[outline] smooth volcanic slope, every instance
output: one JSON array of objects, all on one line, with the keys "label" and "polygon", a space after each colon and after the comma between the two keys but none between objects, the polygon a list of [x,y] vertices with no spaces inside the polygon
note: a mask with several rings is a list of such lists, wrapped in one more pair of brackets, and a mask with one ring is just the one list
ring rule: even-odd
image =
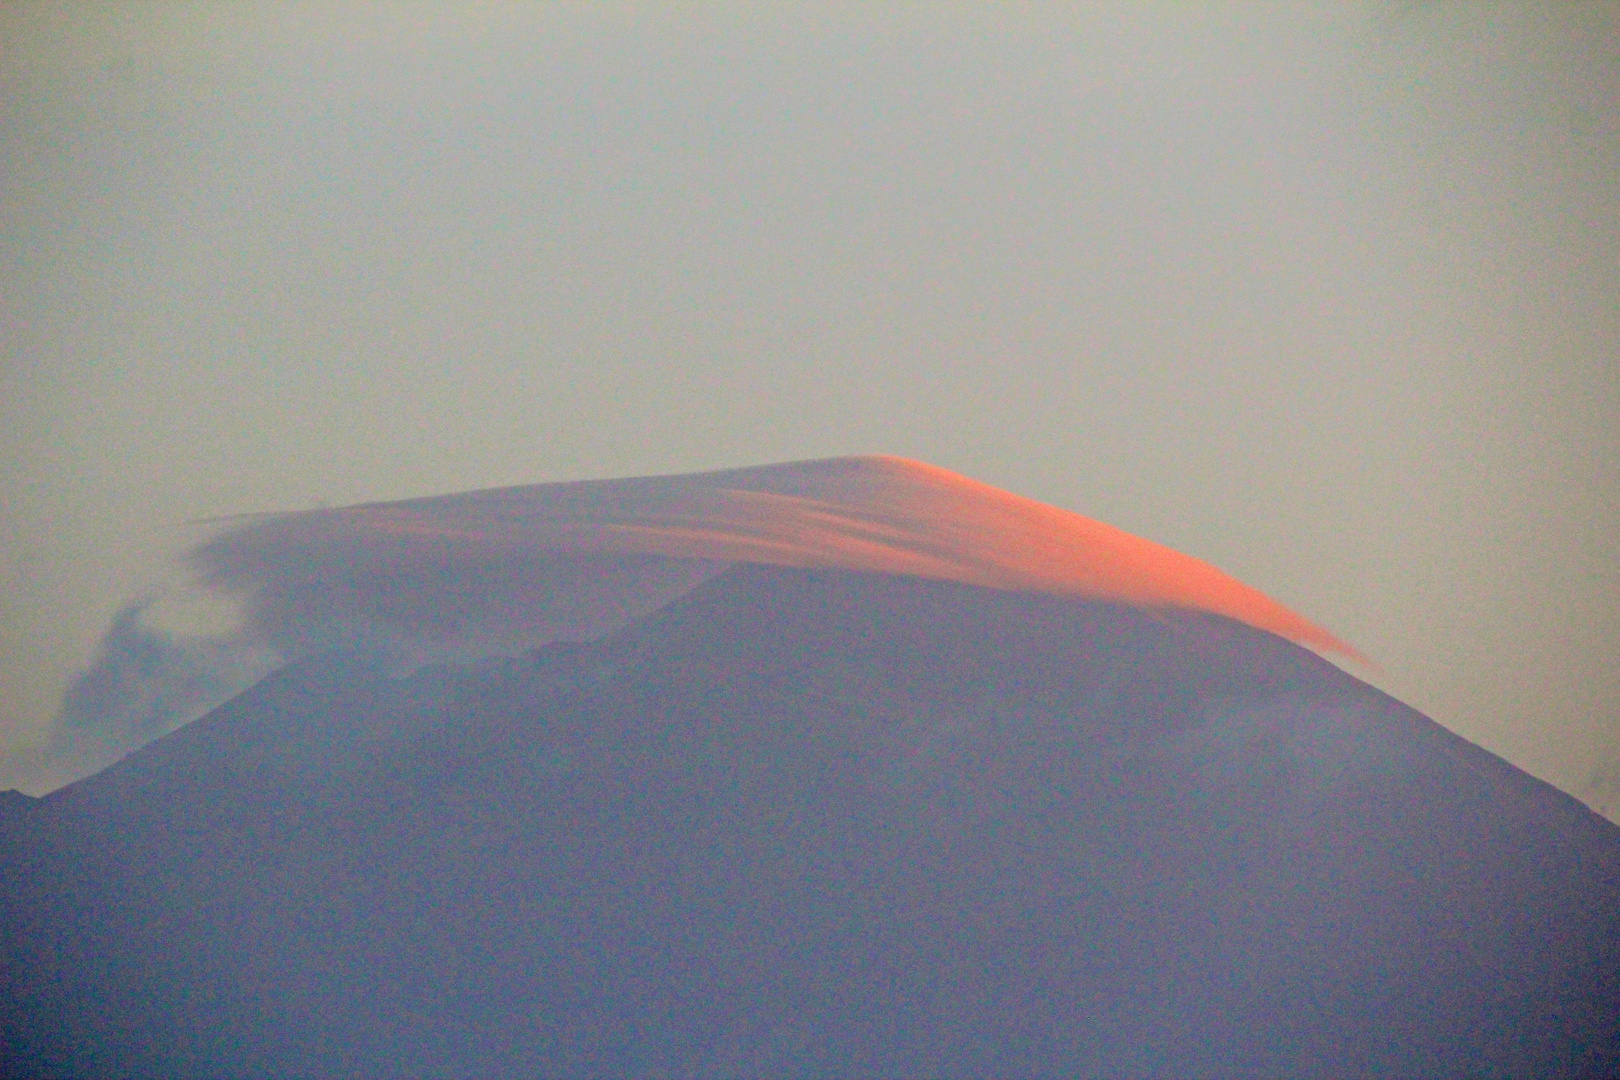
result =
[{"label": "smooth volcanic slope", "polygon": [[469,636],[532,640],[596,638],[624,626],[734,563],[889,573],[1004,589],[1096,598],[1146,607],[1203,610],[1225,615],[1315,648],[1359,658],[1344,642],[1211,565],[1082,516],[1014,495],[939,468],[895,457],[864,456],[678,476],[536,485],[252,518],[194,552],[193,563],[211,584],[246,595],[269,638],[304,653],[310,626],[353,625],[448,643]]},{"label": "smooth volcanic slope", "polygon": [[0,1074],[26,1076],[1024,1076],[1609,1077],[1620,1073],[1620,828],[1274,633],[1217,613],[903,574],[742,561],[596,642],[554,643],[515,658],[393,675],[373,657],[328,653],[288,667],[203,719],[44,799],[0,804]]}]

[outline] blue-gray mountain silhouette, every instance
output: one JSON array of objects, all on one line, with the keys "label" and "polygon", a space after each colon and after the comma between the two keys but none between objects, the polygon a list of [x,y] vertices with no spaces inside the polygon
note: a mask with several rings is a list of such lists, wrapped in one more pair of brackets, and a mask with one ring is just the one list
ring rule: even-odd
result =
[{"label": "blue-gray mountain silhouette", "polygon": [[201,720],[46,798],[3,807],[4,1071],[14,1076],[309,1077],[440,1076],[1613,1076],[1620,1072],[1620,828],[1279,636],[1211,614],[1154,612],[1097,601],[866,572],[737,566],[606,640],[396,678],[362,658],[328,654],[281,671]]}]

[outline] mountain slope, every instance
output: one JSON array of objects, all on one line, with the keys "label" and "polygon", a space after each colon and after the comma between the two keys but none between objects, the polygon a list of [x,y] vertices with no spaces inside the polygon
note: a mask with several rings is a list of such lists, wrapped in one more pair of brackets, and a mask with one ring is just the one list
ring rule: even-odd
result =
[{"label": "mountain slope", "polygon": [[550,646],[508,661],[393,678],[365,662],[333,655],[280,673],[201,721],[12,815],[4,863],[5,1067],[17,1075],[787,1075],[1604,1076],[1620,1071],[1620,831],[1568,798],[1279,637],[1212,614],[1150,612],[1091,600],[843,570],[737,566],[601,643]]}]

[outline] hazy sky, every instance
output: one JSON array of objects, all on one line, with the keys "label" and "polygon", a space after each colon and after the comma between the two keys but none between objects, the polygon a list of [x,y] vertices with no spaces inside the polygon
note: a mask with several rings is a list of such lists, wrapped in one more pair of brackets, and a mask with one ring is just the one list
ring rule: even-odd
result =
[{"label": "hazy sky", "polygon": [[912,456],[1100,519],[1213,562],[1343,636],[1382,665],[1370,679],[1448,726],[1584,799],[1620,810],[1620,28],[1616,6],[1325,5],[903,6],[184,5],[8,4],[0,14],[4,370],[0,372],[0,681],[0,786],[39,787],[40,750],[68,682],[124,603],[173,581],[172,561],[209,517],[545,481],[696,470],[861,452]]}]

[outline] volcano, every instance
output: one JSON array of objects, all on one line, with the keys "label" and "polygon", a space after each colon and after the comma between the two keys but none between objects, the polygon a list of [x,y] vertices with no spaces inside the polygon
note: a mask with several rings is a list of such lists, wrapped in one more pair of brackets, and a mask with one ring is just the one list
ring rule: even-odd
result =
[{"label": "volcano", "polygon": [[522,488],[244,520],[195,555],[204,574],[247,599],[258,627],[294,660],[210,714],[48,797],[0,799],[1,1032],[5,1075],[203,1077],[877,1075],[1606,1077],[1620,1074],[1620,828],[1341,670],[1311,650],[1351,652],[1335,637],[1212,567],[1085,519],[907,461],[861,458],[680,477]]}]

